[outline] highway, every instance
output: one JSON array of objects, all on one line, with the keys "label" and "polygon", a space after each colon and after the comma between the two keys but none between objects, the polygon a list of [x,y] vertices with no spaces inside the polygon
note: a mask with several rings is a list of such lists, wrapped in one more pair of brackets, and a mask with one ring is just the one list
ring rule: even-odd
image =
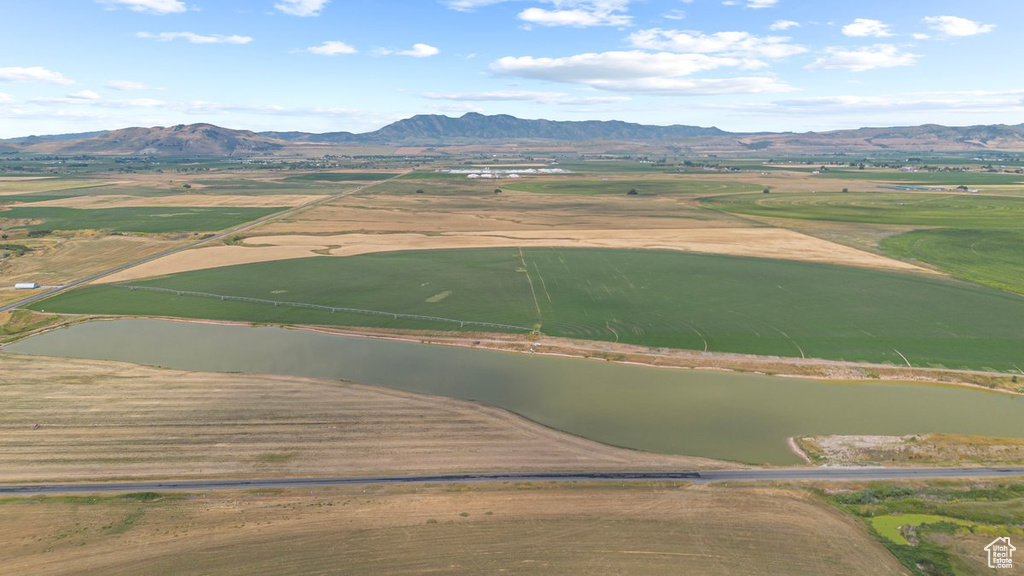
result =
[{"label": "highway", "polygon": [[733,481],[830,481],[834,482],[855,481],[1024,477],[1024,467],[908,468],[857,467],[819,467],[811,468],[748,469],[691,471],[583,472],[496,473],[305,478],[277,478],[267,479],[160,481],[131,482],[0,485],[0,496],[25,495],[208,491],[213,490],[246,490],[266,488],[298,488],[440,484],[461,484],[507,482],[636,482],[687,481],[697,483]]},{"label": "highway", "polygon": [[92,282],[99,279],[148,262],[225,238],[229,236],[274,220],[291,216],[297,213],[334,200],[357,193],[369,187],[384,183],[404,175],[404,173],[391,178],[353,188],[337,194],[328,195],[295,207],[289,208],[214,234],[210,236],[153,254],[103,271],[71,282],[65,285],[48,289],[16,302],[0,306],[0,313],[22,307],[66,291]]}]

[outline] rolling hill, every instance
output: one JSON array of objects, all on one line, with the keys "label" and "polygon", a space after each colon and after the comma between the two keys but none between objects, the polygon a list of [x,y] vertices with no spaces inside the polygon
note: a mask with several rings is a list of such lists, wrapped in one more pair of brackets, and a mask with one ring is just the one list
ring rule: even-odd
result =
[{"label": "rolling hill", "polygon": [[271,154],[287,147],[357,144],[400,145],[479,144],[521,141],[584,142],[590,141],[641,142],[677,146],[687,151],[793,153],[871,152],[884,150],[917,151],[962,151],[983,150],[1024,151],[1024,125],[999,125],[956,127],[930,125],[796,133],[730,133],[719,129],[684,125],[656,126],[614,121],[559,121],[522,119],[507,115],[486,116],[478,113],[469,113],[457,118],[440,115],[417,115],[366,133],[332,132],[317,134],[297,131],[260,133],[223,128],[209,124],[178,125],[170,127],[130,128],[102,132],[19,138],[0,141],[0,152],[177,156],[219,156]]}]

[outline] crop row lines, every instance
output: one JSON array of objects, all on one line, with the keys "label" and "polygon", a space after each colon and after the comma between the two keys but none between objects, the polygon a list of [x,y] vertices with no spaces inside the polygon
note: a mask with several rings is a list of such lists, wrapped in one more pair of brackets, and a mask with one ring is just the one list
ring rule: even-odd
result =
[{"label": "crop row lines", "polygon": [[279,301],[239,296],[225,295],[193,291],[178,290],[158,287],[114,284],[119,287],[127,288],[131,291],[141,290],[153,292],[174,294],[178,296],[189,296],[218,299],[225,301],[232,301],[299,308],[304,308],[329,311],[333,313],[339,312],[383,316],[389,316],[395,319],[401,318],[451,323],[458,323],[460,327],[471,326],[477,326],[531,332],[532,328],[505,324],[447,318],[443,317],[398,313],[375,310],[344,307],[337,307],[299,302]]}]

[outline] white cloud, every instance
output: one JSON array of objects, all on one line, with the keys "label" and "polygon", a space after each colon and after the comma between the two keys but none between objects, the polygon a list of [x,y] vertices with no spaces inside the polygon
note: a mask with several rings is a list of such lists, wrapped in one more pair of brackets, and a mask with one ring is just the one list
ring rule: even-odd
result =
[{"label": "white cloud", "polygon": [[176,13],[181,13],[187,10],[186,5],[181,0],[98,0],[99,3],[114,7],[123,7],[133,11],[161,15]]},{"label": "white cloud", "polygon": [[792,20],[778,20],[768,27],[773,31],[784,31],[796,27],[801,27],[800,23]]},{"label": "white cloud", "polygon": [[598,80],[611,78],[620,79],[634,79],[659,76],[669,77],[690,75],[694,73],[724,67],[735,67],[741,64],[739,59],[695,54],[650,53],[638,51],[617,51],[600,53],[588,53],[559,58],[505,57],[493,62],[490,69],[500,75],[512,76],[560,82],[579,82],[588,83]]},{"label": "white cloud", "polygon": [[350,45],[340,41],[325,41],[319,46],[315,46],[307,48],[306,51],[314,54],[324,55],[353,54],[358,51]]},{"label": "white cloud", "polygon": [[851,50],[839,48],[826,48],[827,55],[810,64],[806,68],[812,70],[844,70],[856,72],[861,72],[874,69],[913,65],[919,56],[909,53],[901,53],[897,47],[889,44],[879,44],[874,46]]},{"label": "white cloud", "polygon": [[639,51],[620,51],[600,53],[589,53],[560,58],[504,57],[492,63],[489,69],[499,75],[584,85],[603,90],[665,94],[709,94],[775,92],[791,90],[790,87],[770,77],[755,77],[693,80],[681,78],[699,72],[728,67],[742,68],[750,63],[743,59],[702,54],[651,53]]},{"label": "white cloud", "polygon": [[281,0],[273,5],[276,9],[286,14],[302,17],[318,17],[320,13],[331,0]]},{"label": "white cloud", "polygon": [[477,8],[502,3],[509,0],[450,0],[444,3],[450,8],[457,11],[471,11]]},{"label": "white cloud", "polygon": [[102,99],[100,95],[94,91],[90,90],[84,90],[74,93],[68,94],[67,98],[82,100],[97,100]]},{"label": "white cloud", "polygon": [[411,49],[407,50],[397,50],[381,48],[377,49],[374,53],[381,55],[401,55],[422,58],[430,57],[440,53],[439,49],[430,45],[422,43],[415,43]]},{"label": "white cloud", "polygon": [[931,38],[932,37],[928,34],[924,33],[915,33],[911,36],[916,40],[927,40]]},{"label": "white cloud", "polygon": [[757,9],[761,9],[774,7],[778,2],[780,0],[748,0],[747,5],[748,8]]},{"label": "white cloud", "polygon": [[17,82],[36,82],[63,85],[67,85],[74,84],[74,81],[65,77],[59,72],[52,71],[40,66],[32,67],[0,67],[0,81]]},{"label": "white cloud", "polygon": [[992,24],[984,24],[961,17],[951,16],[924,17],[924,22],[928,24],[933,29],[948,36],[961,37],[972,36],[990,32],[997,27]]},{"label": "white cloud", "polygon": [[[1024,89],[1015,91],[995,92],[985,91],[908,93],[878,96],[844,95],[825,97],[779,100],[766,104],[743,105],[744,108],[784,115],[804,114],[834,116],[846,114],[877,113],[896,114],[910,112],[964,112],[979,113],[995,111],[1018,112],[1024,111]],[[722,108],[730,108],[730,104],[723,104]]]},{"label": "white cloud", "polygon": [[686,15],[686,11],[679,9],[670,10],[662,15],[663,18],[671,20],[681,20],[685,19]]},{"label": "white cloud", "polygon": [[758,37],[746,32],[721,32],[710,34],[688,31],[649,29],[633,33],[628,38],[631,45],[638,48],[686,53],[711,54],[721,54],[730,56],[760,58],[782,58],[806,52],[805,48],[788,43],[789,38],[776,36]]},{"label": "white cloud", "polygon": [[594,87],[611,91],[641,93],[671,96],[740,94],[750,94],[791,92],[796,89],[769,76],[754,76],[752,77],[710,78],[691,79],[679,78],[651,77],[634,80],[604,80],[591,83]]},{"label": "white cloud", "polygon": [[125,80],[112,80],[106,84],[106,87],[120,91],[140,91],[149,89],[149,87],[143,83]]},{"label": "white cloud", "polygon": [[0,92],[0,104],[10,104],[15,102],[14,98],[8,94]]},{"label": "white cloud", "polygon": [[[518,18],[529,25],[585,27],[596,26],[629,26],[633,20],[625,13],[633,0],[536,0],[541,3],[552,5],[552,8],[530,7],[525,9],[518,14]],[[451,9],[459,11],[471,11],[481,7],[512,1],[514,0],[446,0],[445,5]],[[672,18],[681,18],[683,14],[675,10],[665,16]]]},{"label": "white cloud", "polygon": [[435,100],[445,100],[469,102],[502,101],[524,101],[552,105],[589,105],[618,103],[632,101],[629,96],[577,96],[560,92],[522,91],[491,91],[489,92],[465,92],[445,93],[429,92],[419,94],[425,98]]},{"label": "white cloud", "polygon": [[629,26],[632,21],[631,17],[623,13],[628,9],[630,0],[550,0],[555,6],[554,10],[532,7],[520,12],[518,18],[528,23],[546,26],[566,26],[579,27],[602,26]]},{"label": "white cloud", "polygon": [[847,36],[852,37],[885,37],[892,36],[888,25],[878,20],[858,18],[851,23],[842,28],[842,33]]},{"label": "white cloud", "polygon": [[190,32],[167,32],[155,34],[147,32],[138,32],[136,37],[146,39],[153,39],[165,42],[169,42],[178,39],[183,39],[194,44],[229,44],[242,45],[250,43],[253,39],[252,37],[236,35],[223,35],[217,34],[207,35],[203,35]]}]

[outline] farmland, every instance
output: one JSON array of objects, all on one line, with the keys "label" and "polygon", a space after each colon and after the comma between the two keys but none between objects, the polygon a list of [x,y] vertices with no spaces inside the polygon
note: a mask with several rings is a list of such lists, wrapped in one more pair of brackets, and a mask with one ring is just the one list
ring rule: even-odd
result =
[{"label": "farmland", "polygon": [[979,196],[962,193],[851,193],[832,192],[808,194],[754,194],[711,197],[703,200],[706,206],[732,213],[779,218],[844,222],[930,226],[949,226],[963,228],[988,228],[1019,227],[1024,225],[1024,198]]},{"label": "farmland", "polygon": [[[383,253],[341,258],[298,259],[188,272],[131,284],[224,295],[382,311],[395,314],[417,314],[535,328],[548,335],[697,350],[963,368],[1015,369],[1020,345],[1018,320],[1024,313],[1024,302],[1017,296],[982,287],[923,276],[799,262],[647,251],[530,249],[494,249]],[[182,296],[110,286],[88,287],[35,305],[52,312],[157,315],[234,320],[438,330],[456,329],[452,324]]]},{"label": "farmland", "polygon": [[12,545],[5,552],[5,569],[22,574],[114,573],[193,573],[243,574],[328,573],[343,567],[346,573],[399,574],[438,572],[449,574],[513,573],[520,574],[676,574],[683,573],[902,574],[906,572],[860,524],[801,489],[722,487],[693,487],[682,484],[565,486],[527,483],[452,487],[319,489],[313,492],[270,490],[174,495],[137,494],[118,497],[84,497],[0,499],[0,538]]},{"label": "farmland", "polygon": [[1024,294],[1024,228],[995,230],[945,229],[919,230],[887,238],[882,243],[883,250],[897,258],[926,262],[961,278],[989,286]]},{"label": "farmland", "polygon": [[243,207],[221,208],[193,207],[147,207],[100,209],[81,209],[69,208],[15,207],[0,212],[2,220],[23,220],[33,222],[29,224],[9,226],[14,229],[21,227],[31,230],[107,230],[116,232],[164,233],[202,231],[216,231],[238,225],[277,212],[280,208],[255,208]]}]

